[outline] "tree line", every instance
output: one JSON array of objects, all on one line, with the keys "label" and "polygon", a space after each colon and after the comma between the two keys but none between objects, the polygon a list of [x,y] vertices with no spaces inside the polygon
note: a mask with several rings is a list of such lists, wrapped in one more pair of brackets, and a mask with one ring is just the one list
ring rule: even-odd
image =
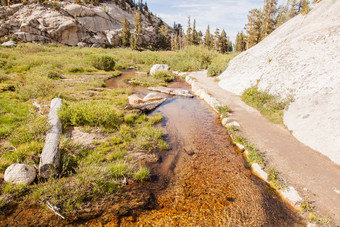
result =
[{"label": "tree line", "polygon": [[[264,4],[263,8],[257,9],[253,9],[249,11],[248,18],[248,22],[245,26],[245,33],[242,31],[237,34],[235,45],[235,51],[243,51],[250,48],[255,45],[261,41],[277,28],[290,19],[301,13],[305,15],[310,11],[310,0],[288,0],[285,5],[278,5],[278,0],[264,0]],[[320,0],[313,0],[313,4],[322,1]]]},{"label": "tree line", "polygon": [[203,45],[210,49],[214,49],[219,52],[222,53],[233,51],[233,45],[224,29],[223,29],[221,33],[219,28],[216,28],[214,34],[210,34],[210,26],[208,25],[204,35],[201,30],[197,31],[196,28],[196,22],[195,18],[191,26],[191,19],[192,18],[188,17],[188,24],[186,32],[184,32],[182,25],[174,23],[173,30],[171,34],[170,39],[171,50],[175,51],[183,49],[185,46],[198,45]]}]

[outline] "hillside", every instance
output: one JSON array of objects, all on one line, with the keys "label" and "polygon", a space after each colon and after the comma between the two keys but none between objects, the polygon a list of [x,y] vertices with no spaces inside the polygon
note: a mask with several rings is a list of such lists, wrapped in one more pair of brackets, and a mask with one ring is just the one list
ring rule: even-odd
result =
[{"label": "hillside", "polygon": [[340,92],[340,79],[339,75],[340,69],[340,1],[334,0],[324,0],[313,8],[311,12],[306,15],[298,15],[281,26],[260,43],[236,57],[230,63],[226,71],[219,76],[221,80],[219,84],[222,88],[230,91],[236,94],[241,95],[245,89],[257,85],[258,89],[285,98],[294,98],[292,102],[284,113],[284,123],[298,140],[327,156],[335,163],[340,164]]},{"label": "hillside", "polygon": [[33,3],[25,4],[17,4],[10,7],[0,7],[0,37],[7,36],[13,36],[23,41],[28,42],[59,43],[71,46],[102,47],[121,46],[122,20],[124,17],[130,22],[130,33],[135,33],[133,16],[136,12],[140,12],[142,21],[142,35],[140,41],[140,46],[156,46],[160,39],[159,34],[156,28],[162,25],[163,21],[149,12],[123,2],[124,7],[113,2],[115,1],[108,1],[94,5],[90,4],[81,5],[65,1],[37,4]]}]

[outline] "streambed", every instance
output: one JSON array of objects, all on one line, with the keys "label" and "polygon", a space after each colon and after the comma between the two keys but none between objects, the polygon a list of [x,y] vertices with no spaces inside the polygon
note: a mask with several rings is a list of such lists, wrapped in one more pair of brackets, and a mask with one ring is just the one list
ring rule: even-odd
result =
[{"label": "streambed", "polygon": [[[153,180],[143,186],[153,195],[154,203],[153,207],[133,213],[120,219],[119,226],[145,226],[186,226],[190,225],[201,226],[303,226],[303,223],[296,212],[277,195],[268,185],[252,174],[246,164],[242,155],[235,150],[230,141],[225,128],[220,123],[217,115],[208,105],[198,98],[168,97],[170,98],[152,113],[159,113],[163,115],[162,127],[165,133],[165,138],[171,147],[170,151],[159,153],[160,159],[159,163],[150,165]],[[184,89],[191,88],[183,80],[178,79],[169,87],[178,87]],[[114,78],[111,84],[119,83],[131,76],[131,72],[125,74],[120,78]],[[143,95],[149,93],[145,88],[133,87],[134,92]]]}]

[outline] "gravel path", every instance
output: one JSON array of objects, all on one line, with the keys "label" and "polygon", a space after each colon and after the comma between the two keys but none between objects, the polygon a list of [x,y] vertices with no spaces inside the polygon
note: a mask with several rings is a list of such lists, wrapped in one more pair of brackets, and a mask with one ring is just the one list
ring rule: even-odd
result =
[{"label": "gravel path", "polygon": [[206,71],[192,72],[190,76],[195,77],[200,85],[204,89],[224,105],[228,105],[232,110],[231,120],[235,120],[241,125],[240,132],[247,140],[256,145],[263,154],[269,166],[273,167],[279,171],[281,177],[285,180],[287,185],[293,186],[299,193],[302,198],[308,198],[308,201],[312,201],[312,205],[319,211],[322,216],[328,216],[332,224],[336,226],[340,226],[340,166],[335,164],[327,157],[315,151],[298,141],[284,126],[274,124],[265,119],[257,110],[245,104],[238,95],[236,95],[219,87],[217,82],[213,78],[207,77]]}]

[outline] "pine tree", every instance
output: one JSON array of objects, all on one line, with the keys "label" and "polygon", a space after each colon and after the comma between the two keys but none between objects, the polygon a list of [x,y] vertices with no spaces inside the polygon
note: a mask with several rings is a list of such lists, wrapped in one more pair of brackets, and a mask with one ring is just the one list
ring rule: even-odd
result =
[{"label": "pine tree", "polygon": [[218,28],[216,28],[213,39],[213,45],[215,50],[219,52],[221,51],[220,40],[220,33]]},{"label": "pine tree", "polygon": [[301,10],[301,14],[305,15],[309,13],[310,12],[310,8],[309,6],[310,2],[307,0],[301,0],[302,9]]},{"label": "pine tree", "polygon": [[185,45],[188,46],[192,45],[192,31],[191,27],[190,16],[188,18],[188,23],[186,35],[185,40]]},{"label": "pine tree", "polygon": [[209,49],[211,46],[211,42],[212,44],[211,40],[210,27],[209,25],[208,25],[204,38],[204,46],[208,47]]},{"label": "pine tree", "polygon": [[138,49],[138,44],[139,38],[137,34],[132,34],[130,37],[130,45],[131,49],[136,50]]},{"label": "pine tree", "polygon": [[123,27],[121,36],[122,40],[122,46],[126,47],[127,46],[129,45],[130,38],[131,34],[130,31],[130,25],[129,21],[125,18],[123,18],[122,21],[122,25]]},{"label": "pine tree", "polygon": [[263,39],[269,35],[275,28],[276,21],[275,20],[275,16],[277,12],[277,0],[265,0],[265,4],[263,13],[264,13],[263,23],[261,33],[261,39]]},{"label": "pine tree", "polygon": [[280,5],[278,8],[278,12],[276,20],[276,24],[275,28],[277,28],[287,21],[288,6]]},{"label": "pine tree", "polygon": [[132,35],[130,40],[131,48],[133,49],[137,49],[139,46],[140,38],[142,31],[142,25],[141,14],[138,12],[136,12],[133,17],[134,21],[135,30],[135,34],[133,36]]},{"label": "pine tree", "polygon": [[297,0],[289,0],[287,3],[287,4],[289,8],[288,13],[287,17],[288,15],[288,19],[290,19],[296,16],[296,14],[297,16],[299,12],[298,10],[299,6],[298,8],[298,4]]},{"label": "pine tree", "polygon": [[196,32],[196,21],[195,18],[193,22],[192,37],[192,44],[194,45],[198,45],[199,43],[197,30]]},{"label": "pine tree", "polygon": [[220,41],[220,51],[221,53],[225,53],[225,52],[229,51],[228,42],[227,35],[224,29],[223,29],[221,33],[219,43]]},{"label": "pine tree", "polygon": [[261,41],[261,37],[262,21],[263,14],[262,13],[259,9],[254,9],[250,11],[249,12],[248,19],[248,23],[247,23],[245,28],[248,36],[247,43],[247,49],[255,45]]},{"label": "pine tree", "polygon": [[246,50],[246,38],[244,34],[243,35],[243,31],[241,31],[241,32],[237,34],[235,46],[235,49],[237,52],[241,52]]}]

